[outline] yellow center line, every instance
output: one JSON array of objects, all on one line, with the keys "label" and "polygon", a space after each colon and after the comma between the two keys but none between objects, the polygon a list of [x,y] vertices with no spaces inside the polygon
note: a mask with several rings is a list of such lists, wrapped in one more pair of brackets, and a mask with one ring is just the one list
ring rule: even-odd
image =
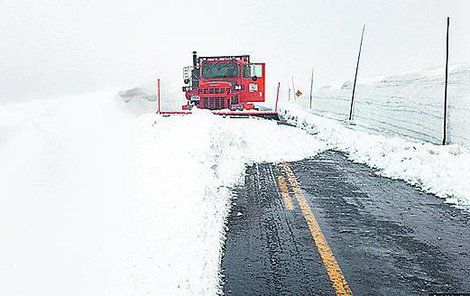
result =
[{"label": "yellow center line", "polygon": [[294,205],[290,196],[288,192],[286,181],[284,177],[282,176],[277,176],[276,179],[281,192],[281,195],[283,199],[286,209],[290,211],[294,209]]},{"label": "yellow center line", "polygon": [[338,263],[321,230],[320,226],[315,217],[302,191],[299,187],[294,174],[291,169],[287,164],[283,164],[283,167],[298,203],[305,218],[311,234],[313,238],[328,275],[336,292],[336,295],[352,295],[352,292],[345,278],[342,273]]}]

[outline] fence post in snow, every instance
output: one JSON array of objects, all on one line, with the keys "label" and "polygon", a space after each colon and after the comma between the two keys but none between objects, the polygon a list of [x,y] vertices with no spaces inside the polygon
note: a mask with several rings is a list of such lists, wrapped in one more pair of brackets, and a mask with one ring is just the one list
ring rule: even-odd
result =
[{"label": "fence post in snow", "polygon": [[160,114],[161,109],[161,105],[159,104],[161,104],[160,91],[160,79],[158,79],[157,82],[157,114]]},{"label": "fence post in snow", "polygon": [[445,71],[445,75],[444,96],[444,104],[443,125],[443,138],[442,145],[446,145],[447,139],[447,113],[448,97],[447,92],[448,94],[448,72],[449,50],[449,33],[450,19],[451,18],[447,17],[446,41],[446,52]]},{"label": "fence post in snow", "polygon": [[312,109],[312,105],[313,91],[313,80],[314,70],[312,67],[311,78],[310,90],[309,103],[309,109]]},{"label": "fence post in snow", "polygon": [[362,46],[365,28],[365,25],[363,25],[359,50],[356,68],[354,81],[353,86],[351,102],[349,117],[349,120],[352,120],[353,111],[354,101],[355,91],[357,79],[359,65],[361,53]]}]

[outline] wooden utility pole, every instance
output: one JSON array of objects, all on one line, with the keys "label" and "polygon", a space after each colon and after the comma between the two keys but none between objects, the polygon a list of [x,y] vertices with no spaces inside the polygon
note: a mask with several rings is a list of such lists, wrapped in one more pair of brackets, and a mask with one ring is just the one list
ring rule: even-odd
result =
[{"label": "wooden utility pole", "polygon": [[310,90],[309,103],[309,108],[312,109],[312,105],[313,93],[313,80],[314,70],[312,67],[311,78]]},{"label": "wooden utility pole", "polygon": [[349,117],[349,120],[352,120],[353,112],[354,101],[356,85],[357,81],[358,72],[360,60],[364,34],[365,30],[365,25],[363,25],[359,50],[357,61],[356,69],[355,74],[353,86],[351,102]]},{"label": "wooden utility pole", "polygon": [[446,41],[446,50],[445,71],[445,77],[444,96],[444,100],[443,131],[443,139],[442,144],[446,146],[447,138],[447,116],[448,94],[448,72],[449,50],[449,35],[450,19],[451,18],[447,17]]}]

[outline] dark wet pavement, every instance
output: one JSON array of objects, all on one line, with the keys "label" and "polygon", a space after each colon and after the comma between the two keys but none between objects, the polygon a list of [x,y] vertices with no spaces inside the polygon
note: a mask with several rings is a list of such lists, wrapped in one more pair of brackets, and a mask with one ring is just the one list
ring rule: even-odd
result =
[{"label": "dark wet pavement", "polygon": [[[421,192],[401,181],[379,177],[368,167],[350,162],[342,153],[328,151],[315,158],[289,164],[295,175],[350,288],[355,295],[426,295],[430,292],[470,292],[470,214],[444,203],[442,199]],[[301,210],[289,186],[294,206],[291,211],[286,208],[276,182],[276,177],[284,175],[281,166],[273,164],[255,164],[247,169],[245,187],[236,189],[236,197],[228,222],[228,233],[222,265],[224,281],[224,294],[229,295],[335,295],[334,290]]]}]

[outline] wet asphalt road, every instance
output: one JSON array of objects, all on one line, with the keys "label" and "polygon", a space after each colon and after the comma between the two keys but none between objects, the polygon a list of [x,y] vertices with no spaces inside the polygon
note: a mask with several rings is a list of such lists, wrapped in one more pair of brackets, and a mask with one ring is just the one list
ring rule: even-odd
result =
[{"label": "wet asphalt road", "polygon": [[[470,292],[470,215],[466,212],[445,204],[442,199],[423,193],[401,181],[379,177],[368,167],[348,161],[344,155],[337,152],[328,151],[315,158],[289,164],[345,278],[354,295],[427,295],[431,292]],[[256,164],[247,168],[245,187],[235,189],[236,198],[228,221],[228,232],[222,264],[225,295],[335,295],[335,291],[303,214],[293,193],[294,189],[288,185],[289,194],[292,198],[294,209],[288,210],[275,179],[286,174],[280,164]]]}]

